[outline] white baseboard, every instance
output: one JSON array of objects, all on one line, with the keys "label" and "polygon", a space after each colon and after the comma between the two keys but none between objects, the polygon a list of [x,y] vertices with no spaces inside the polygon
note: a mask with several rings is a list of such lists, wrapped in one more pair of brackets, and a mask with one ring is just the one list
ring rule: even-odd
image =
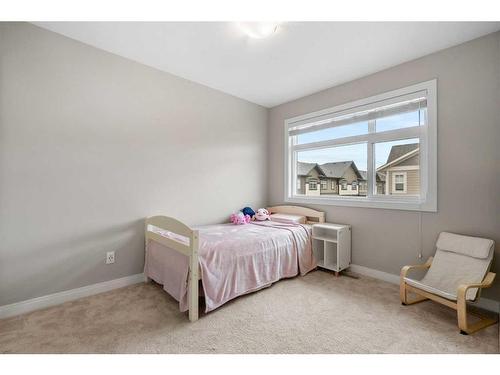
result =
[{"label": "white baseboard", "polygon": [[374,278],[385,281],[390,283],[399,285],[400,277],[396,275],[370,268],[358,265],[352,264],[351,264],[348,269],[356,273]]},{"label": "white baseboard", "polygon": [[[390,283],[399,285],[400,279],[399,275],[392,274],[362,266],[353,264],[351,264],[349,268],[352,272],[371,277],[377,279],[385,281]],[[474,305],[489,311],[500,313],[500,302],[493,300],[481,297]]]},{"label": "white baseboard", "polygon": [[97,294],[145,281],[145,275],[142,273],[94,284],[83,287],[56,293],[19,302],[7,305],[0,306],[0,319],[22,314],[36,310],[56,305],[75,300],[80,298]]}]

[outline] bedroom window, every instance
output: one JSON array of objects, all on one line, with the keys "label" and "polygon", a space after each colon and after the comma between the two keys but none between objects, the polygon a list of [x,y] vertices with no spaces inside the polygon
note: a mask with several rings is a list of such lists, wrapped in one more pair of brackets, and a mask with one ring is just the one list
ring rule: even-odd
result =
[{"label": "bedroom window", "polygon": [[[437,211],[436,166],[436,112],[436,80],[433,80],[291,119],[285,120],[286,153],[285,164],[285,201],[290,202],[388,208],[429,211]],[[296,181],[306,180],[313,178],[321,181],[321,190],[311,186],[304,191],[298,191]],[[332,191],[325,191],[329,185]]]}]

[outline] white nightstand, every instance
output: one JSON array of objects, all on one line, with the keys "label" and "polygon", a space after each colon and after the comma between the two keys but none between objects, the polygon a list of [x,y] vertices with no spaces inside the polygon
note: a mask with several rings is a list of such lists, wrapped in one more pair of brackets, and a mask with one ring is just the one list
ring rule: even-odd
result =
[{"label": "white nightstand", "polygon": [[312,228],[313,250],[315,256],[319,267],[335,271],[335,275],[338,276],[341,271],[349,267],[351,260],[351,226],[349,225],[328,223],[322,223],[320,224],[314,224]]}]

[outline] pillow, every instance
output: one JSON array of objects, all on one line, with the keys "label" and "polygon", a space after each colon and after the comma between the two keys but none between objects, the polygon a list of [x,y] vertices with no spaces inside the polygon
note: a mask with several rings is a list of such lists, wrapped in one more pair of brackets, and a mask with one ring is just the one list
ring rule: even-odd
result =
[{"label": "pillow", "polygon": [[492,248],[494,247],[494,241],[490,239],[462,235],[446,232],[441,232],[438,238],[436,245],[438,249],[457,253],[476,258],[483,259],[488,257]]},{"label": "pillow", "polygon": [[270,215],[270,220],[273,221],[284,223],[306,224],[306,217],[304,216],[288,214],[283,214],[278,213]]}]

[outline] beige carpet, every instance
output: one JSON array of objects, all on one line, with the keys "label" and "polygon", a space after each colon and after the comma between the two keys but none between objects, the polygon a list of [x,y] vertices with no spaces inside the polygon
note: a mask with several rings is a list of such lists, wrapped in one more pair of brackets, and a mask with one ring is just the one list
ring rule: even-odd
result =
[{"label": "beige carpet", "polygon": [[455,314],[452,310],[431,302],[405,307],[400,305],[397,286],[365,277],[358,280],[346,277],[336,278],[329,273],[317,271],[306,276],[281,281],[269,288],[237,299],[211,313],[202,316],[197,323],[189,323],[185,314],[179,313],[177,303],[156,284],[138,284],[21,316],[0,320],[0,352],[5,353],[283,353],[499,353],[498,324],[474,335],[464,336],[458,333]]}]

